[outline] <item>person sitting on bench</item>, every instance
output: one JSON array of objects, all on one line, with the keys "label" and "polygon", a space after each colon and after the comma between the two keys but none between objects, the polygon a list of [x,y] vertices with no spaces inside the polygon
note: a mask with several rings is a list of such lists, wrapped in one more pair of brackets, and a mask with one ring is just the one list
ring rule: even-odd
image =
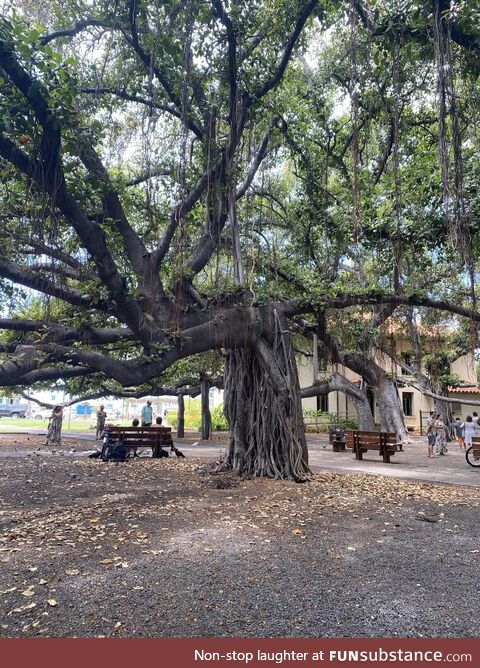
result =
[{"label": "person sitting on bench", "polygon": [[[135,448],[132,450],[132,454],[129,453],[129,456],[132,457],[139,457],[139,455],[137,453],[137,448]],[[139,420],[136,418],[132,420],[132,426],[134,427],[138,427],[139,425]]]}]

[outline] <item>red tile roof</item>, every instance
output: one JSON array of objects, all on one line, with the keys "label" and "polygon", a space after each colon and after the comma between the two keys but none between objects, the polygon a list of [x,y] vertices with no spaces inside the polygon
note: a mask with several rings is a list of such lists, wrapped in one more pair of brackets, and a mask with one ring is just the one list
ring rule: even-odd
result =
[{"label": "red tile roof", "polygon": [[459,386],[453,387],[449,387],[448,390],[449,393],[473,394],[475,394],[480,393],[480,387],[476,385],[470,385],[472,386],[467,386],[463,387]]}]

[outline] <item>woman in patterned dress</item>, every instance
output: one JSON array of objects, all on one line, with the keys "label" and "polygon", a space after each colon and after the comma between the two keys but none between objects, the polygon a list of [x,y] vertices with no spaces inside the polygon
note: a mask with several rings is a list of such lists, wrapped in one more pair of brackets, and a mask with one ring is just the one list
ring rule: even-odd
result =
[{"label": "woman in patterned dress", "polygon": [[61,434],[63,415],[63,407],[58,405],[53,408],[52,414],[50,418],[46,438],[46,445],[61,445]]},{"label": "woman in patterned dress", "polygon": [[448,452],[447,443],[447,429],[443,421],[443,417],[438,413],[434,424],[435,434],[435,445],[436,451],[438,455],[444,455]]}]

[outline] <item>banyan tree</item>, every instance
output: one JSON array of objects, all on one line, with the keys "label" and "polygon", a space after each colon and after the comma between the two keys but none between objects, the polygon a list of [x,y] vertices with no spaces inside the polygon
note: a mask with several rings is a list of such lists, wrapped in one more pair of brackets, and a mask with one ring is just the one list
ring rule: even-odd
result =
[{"label": "banyan tree", "polygon": [[[309,473],[296,362],[295,336],[316,335],[328,360],[367,360],[368,344],[359,351],[343,350],[334,314],[345,311],[355,318],[387,319],[398,306],[438,308],[476,322],[480,319],[470,295],[448,302],[444,293],[408,285],[409,262],[415,251],[400,244],[403,232],[401,180],[403,143],[401,115],[407,103],[399,54],[412,35],[403,15],[405,29],[391,36],[392,24],[375,25],[367,3],[300,0],[120,1],[96,1],[51,3],[38,14],[26,3],[22,16],[6,3],[0,26],[0,152],[2,245],[0,251],[0,287],[3,306],[0,381],[2,387],[33,387],[37,384],[80,379],[88,388],[106,382],[127,393],[154,386],[169,368],[190,357],[214,350],[224,366],[225,408],[232,433],[224,464],[239,473],[305,480]],[[374,186],[389,179],[394,225],[386,234],[395,259],[375,283],[371,278],[382,229],[373,234]],[[338,61],[330,53],[324,100],[316,99],[315,75],[307,74],[313,59],[312,45],[327,34],[333,23],[349,34],[346,58]],[[385,79],[394,81],[393,92],[380,80],[380,105],[373,102],[379,77],[365,66],[365,48],[375,49],[376,40],[398,55]],[[339,81],[345,83],[352,109],[333,99]],[[469,36],[456,25],[444,39]],[[429,6],[421,19],[430,26],[434,16]],[[354,276],[357,271],[361,280],[346,280],[342,265]],[[369,102],[360,90],[367,81],[370,91]]]}]

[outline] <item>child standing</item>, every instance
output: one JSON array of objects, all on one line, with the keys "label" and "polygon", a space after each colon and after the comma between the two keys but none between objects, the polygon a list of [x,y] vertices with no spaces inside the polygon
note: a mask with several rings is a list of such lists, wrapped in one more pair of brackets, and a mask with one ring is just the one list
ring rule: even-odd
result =
[{"label": "child standing", "polygon": [[462,449],[462,445],[466,450],[465,444],[464,433],[464,429],[459,417],[456,417],[453,424],[454,429],[457,440],[460,450]]}]

